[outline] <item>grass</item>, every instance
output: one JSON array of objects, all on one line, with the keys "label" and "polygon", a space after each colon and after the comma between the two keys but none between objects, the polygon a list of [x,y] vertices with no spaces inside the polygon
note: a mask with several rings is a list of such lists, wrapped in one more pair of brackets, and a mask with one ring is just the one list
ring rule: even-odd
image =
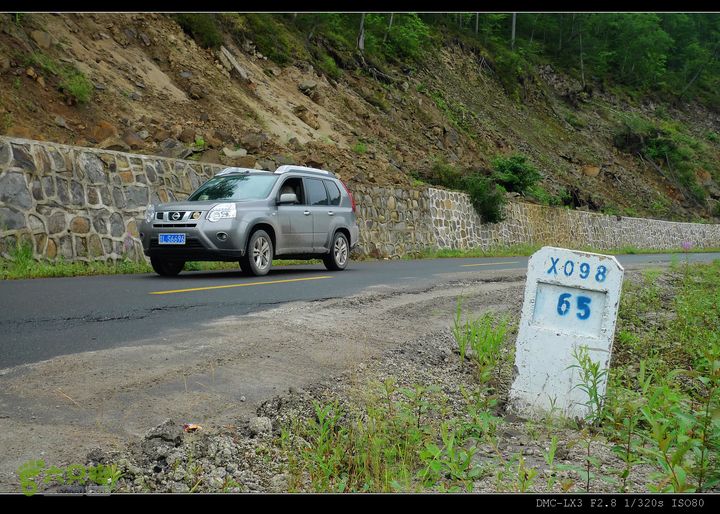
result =
[{"label": "grass", "polygon": [[26,57],[26,64],[31,64],[39,68],[46,74],[59,77],[59,88],[78,103],[87,103],[91,99],[94,88],[92,83],[81,71],[70,65],[61,64],[49,56],[41,52],[33,52]]},{"label": "grass", "polygon": [[650,492],[699,492],[711,490],[720,483],[718,452],[720,448],[720,425],[716,414],[720,408],[720,266],[720,259],[708,265],[675,264],[672,273],[665,277],[671,284],[670,291],[663,291],[658,284],[660,274],[655,271],[645,273],[642,280],[634,283],[626,282],[620,307],[616,351],[610,373],[607,413],[603,425],[604,434],[615,443],[613,450],[626,464],[619,474],[624,489],[630,475],[639,463],[654,468],[647,486]]},{"label": "grass", "polygon": [[[403,256],[404,260],[448,258],[468,258],[501,257],[530,256],[545,245],[535,245],[524,244],[518,245],[493,247],[485,249],[480,248],[464,249],[428,249]],[[586,246],[586,247],[575,248],[580,251],[613,255],[640,254],[651,254],[668,253],[672,254],[689,253],[713,253],[720,252],[720,248],[691,248],[687,250],[680,248],[656,249],[643,249],[631,246],[611,249],[600,249]]]},{"label": "grass", "polygon": [[[461,387],[463,402],[452,397],[447,385],[424,382],[403,387],[395,376],[354,385],[350,393],[314,401],[310,414],[291,415],[275,442],[286,457],[290,491],[341,492],[445,492],[476,491],[480,481],[500,492],[594,492],[601,490],[689,493],[713,491],[720,483],[720,423],[717,416],[720,403],[720,259],[711,264],[675,265],[669,270],[649,270],[624,282],[615,345],[606,395],[601,395],[599,384],[609,372],[590,360],[583,346],[574,352],[580,377],[577,386],[588,395],[588,416],[583,420],[529,420],[511,430],[521,430],[536,444],[546,441],[542,465],[523,457],[532,453],[500,451],[503,420],[497,407],[500,394],[492,389],[494,374],[513,357],[502,352],[508,333],[508,320],[487,315],[463,321],[462,302],[459,298],[452,328],[461,359],[458,374],[468,363],[475,368],[473,387]],[[581,450],[557,463],[556,456],[559,446]],[[495,453],[475,460],[480,446],[493,448]],[[659,325],[647,319],[652,313],[666,315]],[[607,466],[607,447],[620,465]]]},{"label": "grass", "polygon": [[[14,248],[9,258],[0,258],[0,280],[82,276],[125,274],[153,273],[151,266],[145,262],[137,262],[126,258],[114,261],[69,262],[62,259],[55,261],[35,260],[32,255],[32,249],[28,246]],[[543,246],[526,244],[503,247],[463,249],[429,249],[404,255],[402,260],[451,258],[472,258],[530,256]],[[670,253],[675,254],[690,253],[720,252],[720,248],[691,248],[687,250],[680,248],[657,250],[640,249],[630,246],[606,250],[587,247],[578,250],[613,255]],[[185,271],[238,270],[238,265],[233,262],[218,262],[199,261],[186,263]],[[314,265],[323,263],[320,259],[304,260],[295,260],[275,259],[272,266],[283,266],[309,264]],[[372,260],[366,257],[355,257],[357,261]]]},{"label": "grass", "polygon": [[[155,273],[146,261],[138,262],[126,258],[116,261],[69,262],[61,259],[57,261],[35,260],[32,253],[32,248],[27,245],[18,245],[11,253],[9,259],[0,258],[0,280],[64,277],[148,273]],[[234,262],[213,262],[198,261],[186,263],[185,271],[239,270],[238,264]],[[322,260],[289,260],[279,259],[273,261],[273,266],[283,266],[303,264],[321,264]]]}]

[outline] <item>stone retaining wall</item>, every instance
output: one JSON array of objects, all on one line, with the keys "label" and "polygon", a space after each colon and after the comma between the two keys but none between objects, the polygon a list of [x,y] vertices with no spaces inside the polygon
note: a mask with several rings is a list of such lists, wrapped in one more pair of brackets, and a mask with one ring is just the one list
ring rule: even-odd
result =
[{"label": "stone retaining wall", "polygon": [[[145,156],[20,139],[0,137],[0,254],[7,258],[19,240],[31,243],[36,259],[94,260],[141,259],[143,255],[137,231],[137,221],[143,214],[148,204],[182,199],[223,166],[152,156]],[[425,190],[381,187],[359,184],[349,184],[356,200],[361,239],[357,253],[374,257],[396,258],[430,248],[487,248],[520,244],[607,248],[632,247],[655,249],[679,248],[681,243],[689,241],[696,247],[720,247],[720,226],[611,216],[515,202],[508,203],[505,222],[482,225],[466,194],[430,188]]]},{"label": "stone retaining wall", "polygon": [[571,248],[593,247],[599,249],[617,249],[629,246],[640,249],[680,249],[682,243],[689,242],[696,248],[720,248],[720,225],[676,222],[639,218],[612,216],[557,207],[550,207],[526,203],[510,202],[505,209],[505,221],[494,224],[481,224],[466,194],[439,190],[430,188],[428,192],[430,200],[430,210],[435,230],[435,239],[439,248],[464,249],[478,247],[484,249],[501,246],[522,245],[547,245]]},{"label": "stone retaining wall", "polygon": [[53,260],[61,257],[67,260],[114,260],[126,257],[135,260],[142,258],[142,247],[138,238],[137,223],[150,202],[170,201],[186,196],[223,166],[101,150],[2,137],[0,141],[0,254],[7,257],[18,240],[31,242],[36,257]]}]

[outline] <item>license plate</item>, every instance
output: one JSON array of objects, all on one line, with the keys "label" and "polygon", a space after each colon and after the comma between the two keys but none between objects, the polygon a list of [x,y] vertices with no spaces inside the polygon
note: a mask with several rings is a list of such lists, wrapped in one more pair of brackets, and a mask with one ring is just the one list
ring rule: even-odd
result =
[{"label": "license plate", "polygon": [[169,234],[159,234],[159,244],[178,245],[184,245],[186,242],[186,234],[182,233],[173,233]]}]

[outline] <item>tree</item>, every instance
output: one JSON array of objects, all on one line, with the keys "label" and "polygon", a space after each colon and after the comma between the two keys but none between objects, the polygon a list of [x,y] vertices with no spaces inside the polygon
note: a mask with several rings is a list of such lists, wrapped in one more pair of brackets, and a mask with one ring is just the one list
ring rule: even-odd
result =
[{"label": "tree", "polygon": [[511,49],[514,49],[515,42],[516,26],[516,21],[517,13],[513,13],[512,16],[512,24],[511,45]]},{"label": "tree", "polygon": [[365,13],[362,13],[361,17],[360,28],[358,37],[357,42],[357,46],[360,51],[364,51],[365,43],[365,31],[364,27],[365,19]]}]

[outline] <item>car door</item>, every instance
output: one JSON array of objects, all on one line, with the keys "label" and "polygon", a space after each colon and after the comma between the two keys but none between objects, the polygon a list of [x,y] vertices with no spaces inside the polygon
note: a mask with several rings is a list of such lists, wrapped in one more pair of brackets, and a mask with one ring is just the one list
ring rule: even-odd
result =
[{"label": "car door", "polygon": [[307,196],[304,189],[302,178],[298,177],[288,177],[283,182],[278,191],[277,200],[279,201],[281,193],[289,188],[293,189],[298,198],[298,204],[278,204],[277,209],[277,214],[280,233],[277,234],[276,243],[278,247],[275,253],[311,253],[313,246],[313,223],[312,214],[309,209],[306,200]]},{"label": "car door", "polygon": [[313,223],[313,251],[318,252],[327,251],[329,243],[329,234],[331,222],[331,217],[327,192],[322,180],[313,178],[305,178],[305,183],[308,201],[308,207],[312,213]]}]

